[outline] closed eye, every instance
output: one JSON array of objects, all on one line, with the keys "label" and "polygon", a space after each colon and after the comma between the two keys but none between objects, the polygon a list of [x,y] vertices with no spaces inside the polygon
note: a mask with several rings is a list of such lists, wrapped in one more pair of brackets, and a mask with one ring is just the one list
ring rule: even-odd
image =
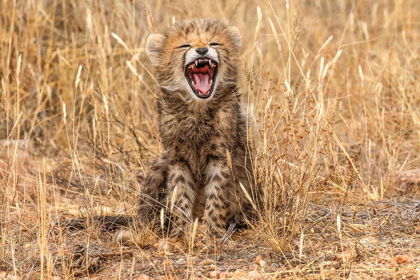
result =
[{"label": "closed eye", "polygon": [[189,48],[192,46],[189,44],[185,44],[183,45],[176,47],[178,48]]},{"label": "closed eye", "polygon": [[213,47],[214,46],[219,46],[222,44],[216,43],[213,42],[213,43],[208,44]]}]

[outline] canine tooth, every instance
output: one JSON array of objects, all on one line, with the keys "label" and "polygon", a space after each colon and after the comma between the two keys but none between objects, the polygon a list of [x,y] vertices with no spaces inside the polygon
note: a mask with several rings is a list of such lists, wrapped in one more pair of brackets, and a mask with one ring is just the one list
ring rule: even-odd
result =
[{"label": "canine tooth", "polygon": [[194,62],[196,67],[198,65],[198,61],[196,60]]}]

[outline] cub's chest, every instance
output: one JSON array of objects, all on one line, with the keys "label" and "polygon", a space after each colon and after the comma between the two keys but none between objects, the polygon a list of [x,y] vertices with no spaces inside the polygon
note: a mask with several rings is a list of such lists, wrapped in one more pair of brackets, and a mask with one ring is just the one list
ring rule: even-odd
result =
[{"label": "cub's chest", "polygon": [[213,117],[202,115],[186,114],[188,115],[184,115],[174,116],[173,122],[172,137],[188,142],[191,140],[200,140],[204,141],[208,138],[213,136],[219,132],[221,128],[220,121],[219,117]]},{"label": "cub's chest", "polygon": [[203,110],[198,112],[194,111],[182,110],[165,114],[165,111],[161,116],[160,124],[161,136],[164,137],[169,137],[173,139],[183,140],[188,143],[189,139],[198,140],[205,140],[211,137],[220,135],[233,129],[233,124],[236,118],[230,113],[229,115],[228,110],[224,109],[217,110],[213,109],[214,110]]}]

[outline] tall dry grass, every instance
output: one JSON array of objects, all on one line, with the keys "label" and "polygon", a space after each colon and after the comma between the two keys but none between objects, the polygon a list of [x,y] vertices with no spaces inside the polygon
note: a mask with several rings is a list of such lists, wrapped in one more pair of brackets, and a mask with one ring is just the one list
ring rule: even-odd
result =
[{"label": "tall dry grass", "polygon": [[0,5],[0,161],[1,203],[0,270],[13,271],[14,275],[21,276],[37,268],[41,276],[63,273],[69,277],[74,274],[63,265],[59,273],[53,263],[53,254],[65,249],[66,240],[63,236],[51,241],[49,227],[51,221],[82,210],[91,216],[101,213],[114,213],[122,202],[136,205],[141,191],[139,182],[147,170],[147,162],[163,150],[159,142],[154,99],[160,94],[149,62],[145,54],[145,41],[149,32],[162,31],[174,21],[194,17],[212,17],[230,22],[241,30],[243,37],[240,74],[240,86],[250,117],[257,124],[251,133],[260,139],[254,166],[258,181],[263,189],[263,203],[259,212],[259,221],[250,226],[259,239],[270,244],[277,251],[291,250],[292,243],[307,230],[304,219],[309,201],[317,202],[329,199],[343,203],[364,200],[379,200],[408,192],[395,184],[395,172],[420,166],[419,57],[420,27],[416,17],[420,11],[420,3],[414,0],[398,1],[186,1],[108,1],[48,0],[39,1],[1,0]]}]

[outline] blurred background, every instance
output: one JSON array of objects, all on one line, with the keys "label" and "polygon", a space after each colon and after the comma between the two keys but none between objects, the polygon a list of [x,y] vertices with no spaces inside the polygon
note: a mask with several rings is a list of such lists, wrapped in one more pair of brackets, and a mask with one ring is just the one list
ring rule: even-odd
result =
[{"label": "blurred background", "polygon": [[[26,251],[8,239],[18,231],[29,239],[47,242],[45,224],[59,217],[78,216],[82,210],[88,213],[117,213],[124,202],[134,209],[141,196],[141,181],[148,169],[146,164],[163,150],[159,142],[155,101],[161,92],[153,77],[154,72],[145,53],[147,34],[165,31],[173,22],[194,17],[212,17],[237,26],[242,33],[243,43],[239,73],[245,111],[256,124],[253,134],[259,141],[255,163],[258,184],[264,188],[264,204],[260,210],[261,220],[260,228],[273,225],[263,232],[254,229],[279,251],[306,226],[302,218],[310,201],[320,203],[351,203],[357,201],[377,201],[396,196],[411,197],[419,193],[416,186],[399,182],[395,179],[398,171],[420,167],[420,24],[418,20],[420,2],[415,0],[393,1],[389,0],[243,1],[217,0],[206,1],[44,0],[0,0],[0,192],[3,247],[0,255],[9,260],[13,251],[17,256]],[[23,234],[22,225],[33,225]],[[15,269],[25,269],[16,264]]]}]

